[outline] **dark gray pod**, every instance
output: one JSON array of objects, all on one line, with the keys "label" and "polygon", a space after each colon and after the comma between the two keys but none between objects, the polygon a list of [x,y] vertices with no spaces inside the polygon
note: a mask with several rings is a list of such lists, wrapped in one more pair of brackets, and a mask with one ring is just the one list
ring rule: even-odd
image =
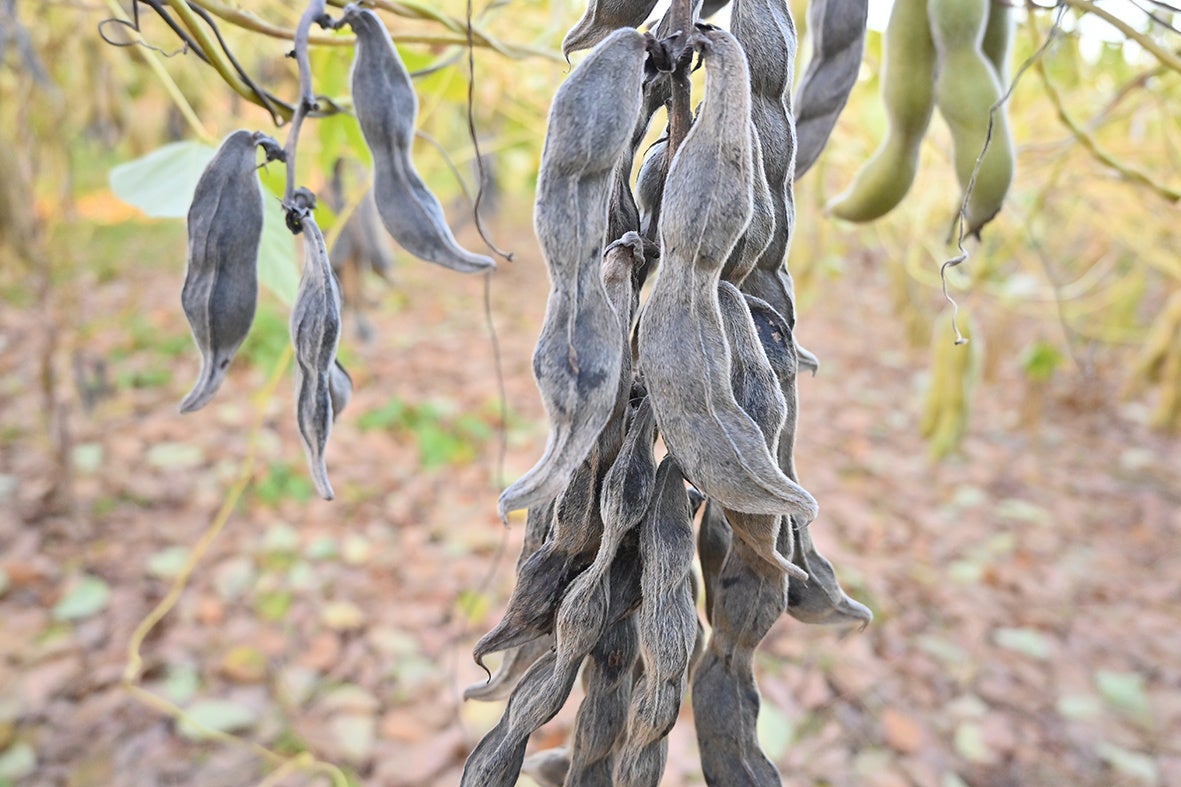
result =
[{"label": "dark gray pod", "polygon": [[551,424],[545,451],[536,464],[502,493],[497,504],[502,518],[510,511],[532,506],[557,494],[586,457],[614,410],[626,344],[621,326],[628,316],[617,314],[603,285],[602,262],[608,226],[608,207],[620,161],[627,152],[641,107],[643,67],[647,55],[645,36],[632,29],[620,29],[605,39],[572,73],[557,92],[550,113],[538,179],[533,223],[547,264],[551,285],[544,322],[533,356],[534,374]]},{"label": "dark gray pod", "polygon": [[797,134],[795,177],[799,178],[813,165],[823,149],[856,81],[862,63],[867,27],[868,0],[810,0],[808,7],[808,25],[813,41],[813,54],[796,93],[794,105]]},{"label": "dark gray pod", "polygon": [[751,217],[754,168],[748,131],[750,104],[746,61],[738,42],[723,30],[704,32],[707,42],[703,55],[707,76],[705,99],[695,122],[670,164],[660,228],[663,264],[639,323],[640,370],[651,398],[661,435],[694,487],[733,510],[767,514],[796,513],[811,521],[817,505],[809,493],[782,473],[768,450],[762,431],[737,404],[730,382],[730,350],[725,339],[717,296],[720,271]]},{"label": "dark gray pod", "polygon": [[617,29],[622,28],[635,28],[645,22],[657,3],[657,0],[589,0],[586,12],[564,38],[562,45],[563,54],[568,58],[571,52],[593,47]]},{"label": "dark gray pod", "polygon": [[186,275],[181,296],[182,306],[202,357],[201,369],[196,384],[179,406],[182,413],[194,411],[208,403],[223,382],[230,362],[249,332],[255,314],[258,287],[257,260],[263,224],[263,197],[257,171],[255,147],[265,136],[241,129],[232,133],[224,140],[198,181],[187,218],[188,248]]},{"label": "dark gray pod", "polygon": [[294,345],[297,370],[297,421],[302,442],[316,489],[323,499],[332,499],[334,494],[326,473],[324,453],[333,422],[332,377],[340,334],[341,297],[330,265],[323,235],[309,214],[301,220],[305,239],[305,256],[303,273],[291,317],[291,335]]},{"label": "dark gray pod", "polygon": [[440,203],[418,175],[410,156],[415,129],[418,103],[410,77],[382,21],[373,11],[350,4],[341,17],[356,33],[356,54],[352,71],[352,96],[356,115],[374,162],[374,191],[377,207],[384,225],[397,242],[410,253],[422,259],[461,272],[478,272],[494,268],[494,263],[489,257],[468,252],[457,243],[448,225]]}]

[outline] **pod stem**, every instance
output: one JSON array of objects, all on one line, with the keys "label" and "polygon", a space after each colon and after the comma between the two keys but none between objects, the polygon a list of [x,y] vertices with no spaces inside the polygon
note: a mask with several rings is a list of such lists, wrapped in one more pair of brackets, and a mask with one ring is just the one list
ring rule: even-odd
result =
[{"label": "pod stem", "polygon": [[296,154],[301,127],[306,116],[319,108],[312,86],[312,74],[308,52],[310,31],[313,22],[318,22],[323,27],[331,26],[331,20],[326,13],[324,0],[310,0],[296,27],[291,55],[296,60],[299,74],[300,93],[291,120],[284,148],[286,164],[286,185],[282,204],[289,213],[297,208],[294,203],[296,171]]}]

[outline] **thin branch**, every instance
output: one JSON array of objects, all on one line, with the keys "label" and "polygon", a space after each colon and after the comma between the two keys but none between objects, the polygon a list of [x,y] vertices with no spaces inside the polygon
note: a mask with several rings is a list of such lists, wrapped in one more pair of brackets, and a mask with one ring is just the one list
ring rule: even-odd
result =
[{"label": "thin branch", "polygon": [[492,251],[509,262],[513,262],[513,253],[504,251],[490,239],[485,230],[480,212],[480,206],[485,193],[486,169],[483,156],[481,155],[477,131],[475,126],[474,105],[474,97],[476,77],[474,62],[474,35],[472,23],[472,0],[467,0],[466,28],[468,39],[467,55],[468,75],[466,117],[470,137],[475,156],[478,178],[477,190],[472,208],[475,227],[482,240]]},{"label": "thin branch", "polygon": [[[442,12],[429,5],[409,0],[369,0],[366,5],[407,18],[433,22],[438,24],[458,36],[455,40],[446,42],[466,44],[468,39],[468,28],[464,20],[458,19]],[[471,31],[472,45],[491,49],[505,56],[515,59],[533,56],[541,57],[559,62],[566,62],[558,53],[548,49],[504,44],[477,27],[473,27]],[[350,0],[328,0],[329,5],[342,8]],[[407,37],[398,40],[407,41]]]},{"label": "thin branch", "polygon": [[[296,155],[300,130],[307,114],[317,109],[316,97],[312,88],[312,75],[308,51],[308,39],[312,23],[326,19],[325,0],[310,0],[307,7],[301,17],[295,32],[293,55],[297,63],[299,75],[300,93],[291,122],[284,148],[286,167],[286,183],[282,206],[289,212],[297,209],[294,200],[296,172]],[[289,220],[288,224],[294,229],[294,224]]]},{"label": "thin branch", "polygon": [[[259,99],[254,90],[241,79],[231,63],[219,49],[202,24],[200,18],[187,4],[185,0],[166,0],[168,4],[181,19],[207,57],[210,64],[230,87],[241,96],[254,103],[259,103]],[[289,119],[292,113],[289,108],[279,108],[276,121]]]},{"label": "thin branch", "polygon": [[[958,303],[949,293],[946,272],[951,268],[957,267],[968,259],[969,255],[964,246],[966,232],[968,203],[974,191],[983,160],[991,144],[996,114],[1010,98],[1023,75],[1035,62],[1041,64],[1043,55],[1055,37],[1065,11],[1065,6],[1059,6],[1051,29],[1032,55],[1023,62],[1011,79],[1004,94],[990,106],[985,139],[963,194],[960,208],[956,216],[954,227],[956,233],[955,240],[958,253],[956,257],[945,260],[940,267],[940,279],[943,296],[952,307],[952,326],[956,345],[966,344],[968,340],[958,328]],[[979,228],[975,232],[979,238]]]},{"label": "thin branch", "polygon": [[[1051,80],[1043,62],[1039,59],[1036,67],[1045,91],[1060,120],[1074,136],[1077,141],[1098,161],[1118,173],[1126,180],[1145,187],[1170,203],[1181,203],[1181,190],[1166,185],[1155,180],[1146,172],[1119,160],[1101,147],[1090,133],[1076,122],[1067,112],[1060,93]],[[1030,29],[1033,36],[1037,35],[1036,26],[1031,12],[1030,19]],[[1076,0],[1064,0],[1069,3]]]},{"label": "thin branch", "polygon": [[690,62],[692,55],[694,24],[694,0],[674,0],[670,9],[672,34],[677,38],[677,49],[672,52],[673,58],[677,65],[671,77],[671,102],[669,110],[669,140],[665,161],[666,173],[677,149],[687,134],[692,123],[691,101]]},{"label": "thin branch", "polygon": [[250,75],[241,65],[233,54],[215,21],[208,12],[190,3],[194,11],[209,25],[226,57],[244,83],[251,89],[258,98],[261,104],[274,118],[278,117],[276,105],[288,108],[287,104],[272,94],[258,86]]},{"label": "thin branch", "polygon": [[1128,39],[1134,41],[1157,58],[1164,65],[1176,72],[1181,73],[1181,57],[1166,49],[1151,37],[1138,31],[1118,16],[1088,0],[1059,0],[1060,6],[1067,6],[1080,11],[1093,14],[1107,22],[1118,30]]},{"label": "thin branch", "polygon": [[[142,54],[146,63],[160,82],[182,116],[199,139],[212,143],[215,139],[204,126],[176,83],[160,61],[156,52],[151,49],[144,49]],[[116,0],[106,0],[107,4],[115,18],[127,25],[133,23]]]}]

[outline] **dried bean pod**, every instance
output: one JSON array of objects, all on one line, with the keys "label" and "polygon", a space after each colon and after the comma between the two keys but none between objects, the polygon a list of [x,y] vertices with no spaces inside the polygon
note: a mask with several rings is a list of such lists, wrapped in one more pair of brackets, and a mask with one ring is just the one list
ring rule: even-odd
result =
[{"label": "dried bean pod", "polygon": [[557,608],[571,581],[591,564],[598,549],[603,529],[598,500],[602,477],[616,457],[610,447],[617,451],[619,439],[606,428],[600,436],[600,442],[576,471],[555,502],[551,536],[520,568],[517,581],[501,621],[478,641],[473,651],[474,659],[482,665],[483,656],[522,645],[552,632]]},{"label": "dried bean pod", "polygon": [[935,50],[927,18],[927,0],[896,0],[883,38],[883,61],[880,92],[887,112],[888,131],[884,140],[866,163],[860,168],[852,185],[828,203],[825,210],[840,218],[857,222],[871,221],[887,213],[899,204],[913,183],[917,170],[920,145],[930,121],[934,106],[934,86],[936,70]]},{"label": "dried bean pod", "polygon": [[750,130],[752,146],[752,157],[754,164],[752,215],[750,223],[724,265],[721,274],[722,280],[739,285],[745,280],[774,239],[776,206],[765,172],[761,143],[752,121]]},{"label": "dried bean pod", "polygon": [[719,11],[731,1],[729,0],[703,0],[700,11],[700,18],[707,19]]},{"label": "dried bean pod", "polygon": [[410,156],[419,104],[410,77],[382,21],[373,11],[350,4],[341,17],[356,33],[356,54],[352,71],[352,96],[357,119],[374,161],[374,189],[377,206],[386,229],[401,246],[414,256],[460,272],[486,271],[495,267],[491,258],[464,250],[456,241],[446,221],[441,205],[419,177]]},{"label": "dried bean pod", "polygon": [[730,27],[750,61],[751,85],[751,117],[760,139],[764,170],[772,197],[775,219],[773,236],[756,264],[763,269],[775,270],[784,264],[794,227],[795,217],[793,190],[793,177],[797,141],[790,94],[797,44],[795,25],[785,0],[734,0]]},{"label": "dried bean pod", "polygon": [[293,308],[290,326],[295,352],[297,376],[297,418],[301,439],[315,486],[322,498],[332,500],[334,493],[328,479],[324,459],[324,453],[333,420],[331,377],[340,336],[340,295],[330,264],[324,239],[313,218],[309,215],[302,219],[305,250],[303,273]]},{"label": "dried bean pod", "polygon": [[730,548],[732,537],[731,527],[725,516],[722,507],[711,501],[707,501],[699,529],[697,546],[704,585],[704,607],[707,621],[712,624],[712,606],[718,594],[717,582],[721,574],[721,569]]},{"label": "dried bean pod", "polygon": [[265,136],[240,129],[226,137],[200,177],[187,215],[188,255],[181,302],[203,360],[197,382],[179,406],[182,413],[194,411],[208,403],[224,380],[229,364],[248,333],[254,317],[257,300],[257,259],[263,224],[263,197],[257,171],[255,147]]},{"label": "dried bean pod", "polygon": [[693,677],[693,710],[704,779],[712,787],[747,785],[761,787],[780,784],[779,772],[762,751],[758,741],[757,728],[760,700],[753,664],[755,649],[787,606],[786,577],[756,555],[740,540],[735,539],[713,584],[715,592],[712,608],[712,632],[706,651]]},{"label": "dried bean pod", "polygon": [[546,654],[528,670],[510,696],[501,720],[482,739],[466,762],[461,782],[462,787],[509,787],[517,782],[529,736],[556,715],[568,698],[581,663],[611,623],[624,617],[638,603],[639,561],[634,550],[621,550],[611,567],[609,581],[579,583],[562,602],[555,623],[555,650]]},{"label": "dried bean pod", "polygon": [[[497,701],[507,697],[526,670],[553,646],[552,636],[542,636],[523,645],[507,649],[498,669],[486,682],[470,685],[464,691],[464,700]],[[554,501],[552,500],[541,506],[530,508],[527,515],[522,548],[516,564],[516,571],[519,583],[524,565],[541,547],[549,537],[553,521]]]},{"label": "dried bean pod", "polygon": [[650,394],[661,435],[695,486],[706,495],[734,509],[754,513],[798,513],[814,518],[816,507],[813,497],[779,471],[756,424],[738,407],[729,381],[730,351],[724,338],[717,294],[721,267],[751,217],[753,164],[746,132],[750,110],[745,59],[735,39],[723,30],[705,31],[706,96],[701,111],[670,165],[661,223],[662,255],[667,260],[644,308],[639,330],[640,369]]},{"label": "dried bean pod", "polygon": [[585,696],[578,710],[571,739],[571,758],[565,784],[581,787],[613,787],[614,749],[625,728],[634,680],[634,671],[639,655],[639,641],[635,615],[628,615],[608,627],[591,652],[583,668]]},{"label": "dried bean pod", "polygon": [[648,226],[659,206],[663,196],[667,149],[667,138],[662,138],[653,143],[646,153],[637,177],[636,198],[642,226]]},{"label": "dried bean pod", "polygon": [[[731,383],[737,403],[759,427],[771,454],[777,453],[780,435],[787,413],[787,404],[778,379],[766,352],[744,296],[731,284],[723,281],[719,286],[719,301],[728,343],[731,349]],[[807,578],[775,549],[781,517],[775,514],[752,514],[728,510],[724,513],[734,535],[746,543],[751,550],[776,570],[802,578]]]},{"label": "dried bean pod", "polygon": [[868,0],[810,0],[808,7],[808,28],[812,32],[813,54],[796,93],[794,105],[798,144],[796,153],[795,178],[799,177],[810,168],[822,151],[857,79],[863,57],[867,26]]},{"label": "dried bean pod", "polygon": [[840,585],[831,563],[819,553],[812,541],[809,525],[799,526],[793,522],[791,528],[785,528],[792,542],[790,549],[793,562],[808,574],[808,581],[790,581],[788,589],[788,614],[804,623],[833,625],[856,624],[863,628],[873,620],[873,613],[868,607],[848,596]]},{"label": "dried bean pod", "polygon": [[[330,251],[330,257],[338,274],[343,267],[351,263],[359,269],[368,268],[388,282],[394,263],[394,257],[379,214],[373,190],[368,189],[340,232]],[[345,206],[341,203],[333,209],[339,212]]]},{"label": "dried bean pod", "polygon": [[552,635],[544,635],[527,643],[507,649],[498,668],[486,682],[474,684],[464,688],[463,699],[488,702],[501,701],[508,697],[519,682],[522,676],[544,655],[553,649],[554,643]]},{"label": "dried bean pod", "polygon": [[535,753],[525,758],[522,765],[521,772],[531,777],[541,787],[561,787],[565,782],[570,765],[571,755],[570,751],[562,747]]},{"label": "dried bean pod", "polygon": [[613,412],[625,346],[620,342],[622,317],[613,310],[602,281],[601,259],[607,241],[608,207],[615,170],[627,149],[640,111],[646,40],[637,30],[623,29],[609,36],[576,68],[557,93],[551,109],[538,180],[534,224],[550,273],[551,287],[544,323],[533,357],[534,373],[551,423],[545,451],[536,464],[501,494],[497,505],[503,519],[512,510],[530,506],[555,495],[586,456]]},{"label": "dried bean pod", "polygon": [[335,360],[329,372],[329,390],[333,417],[334,421],[347,405],[351,398],[353,390],[352,379],[339,360]]},{"label": "dried bean pod", "polygon": [[697,618],[689,580],[694,550],[691,514],[682,475],[672,456],[666,456],[658,470],[652,506],[640,527],[640,552],[643,557],[643,572],[641,576],[642,600],[637,616],[644,672],[633,689],[624,738],[618,748],[614,771],[614,784],[628,787],[657,784],[664,769],[667,755],[667,736],[678,714],[697,628]]},{"label": "dried bean pod", "polygon": [[637,232],[629,231],[608,246],[604,252],[601,270],[604,288],[613,309],[620,319],[619,341],[621,358],[620,371],[614,404],[608,421],[599,436],[596,448],[605,456],[613,458],[620,448],[627,430],[627,412],[632,393],[634,377],[633,360],[630,350],[630,338],[633,324],[638,307],[642,277],[647,267],[644,241]]},{"label": "dried bean pod", "polygon": [[562,45],[563,54],[568,58],[570,53],[593,47],[619,28],[635,28],[646,22],[658,0],[588,0],[587,9],[583,16],[565,36]]},{"label": "dried bean pod", "polygon": [[[741,287],[743,291],[765,302],[793,328],[795,324],[794,286],[791,275],[784,265],[774,271],[757,268],[751,272],[743,282]],[[795,340],[793,335],[795,354],[801,368],[806,369],[815,374],[819,367],[819,361],[814,354],[804,348]]]}]

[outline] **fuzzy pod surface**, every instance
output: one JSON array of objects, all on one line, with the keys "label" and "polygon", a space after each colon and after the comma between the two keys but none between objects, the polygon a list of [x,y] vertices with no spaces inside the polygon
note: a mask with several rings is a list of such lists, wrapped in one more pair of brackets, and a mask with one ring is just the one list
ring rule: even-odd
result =
[{"label": "fuzzy pod surface", "polygon": [[258,133],[238,129],[226,137],[199,178],[187,216],[188,254],[181,303],[202,359],[197,382],[180,404],[182,414],[199,409],[210,401],[223,382],[232,359],[250,331],[256,309],[258,289],[257,259],[263,225],[263,196],[257,172],[255,148],[264,137]]},{"label": "fuzzy pod surface", "polygon": [[332,379],[341,327],[341,296],[331,269],[324,237],[313,219],[309,216],[302,219],[305,248],[304,270],[291,315],[290,330],[295,351],[297,424],[314,484],[321,497],[327,500],[333,499],[334,493],[328,479],[324,454],[334,418],[332,388]]},{"label": "fuzzy pod surface", "polygon": [[602,259],[607,242],[608,206],[620,161],[628,151],[642,101],[642,84],[647,38],[633,29],[620,29],[603,40],[559,88],[550,111],[540,167],[533,222],[547,266],[551,286],[541,332],[533,356],[534,373],[547,413],[549,429],[545,450],[536,464],[502,493],[497,503],[502,519],[510,511],[531,506],[556,495],[590,451],[615,408],[625,348],[621,324],[629,318],[616,311],[603,282]]},{"label": "fuzzy pod surface", "polygon": [[810,0],[808,7],[808,26],[813,38],[813,53],[796,94],[794,105],[798,141],[794,177],[798,178],[812,166],[821,153],[848,99],[861,67],[867,28],[868,0]]},{"label": "fuzzy pod surface", "polygon": [[373,11],[350,4],[342,18],[356,34],[356,53],[351,76],[352,97],[357,118],[374,163],[374,196],[383,224],[399,245],[416,257],[464,273],[486,271],[496,266],[489,257],[473,253],[461,247],[454,237],[438,200],[421,179],[410,157],[418,109],[418,101],[409,75],[381,19]]}]

